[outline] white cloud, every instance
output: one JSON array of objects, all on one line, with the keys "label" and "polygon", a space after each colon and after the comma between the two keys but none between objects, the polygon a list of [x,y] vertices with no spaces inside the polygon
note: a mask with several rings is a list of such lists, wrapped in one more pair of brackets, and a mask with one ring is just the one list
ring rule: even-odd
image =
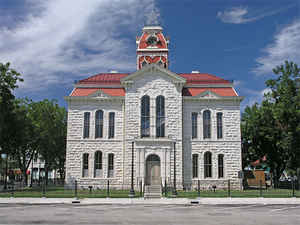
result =
[{"label": "white cloud", "polygon": [[296,63],[300,63],[300,21],[299,19],[284,27],[278,32],[275,34],[273,43],[266,46],[263,50],[263,56],[256,59],[257,65],[253,70],[253,72],[259,75],[267,74],[272,73],[272,69],[284,63],[285,59],[286,60],[292,61]]},{"label": "white cloud", "polygon": [[123,71],[133,71],[135,68],[135,36],[144,23],[146,15],[155,10],[158,19],[159,13],[155,6],[155,0],[75,0],[64,0],[40,1],[26,0],[37,7],[31,7],[41,12],[32,11],[25,17],[23,22],[17,24],[13,28],[6,26],[0,25],[0,62],[11,62],[13,68],[22,73],[25,83],[20,85],[23,90],[40,90],[45,87],[66,84],[71,82],[79,77],[99,72],[105,72],[112,69]]},{"label": "white cloud", "polygon": [[223,11],[225,12],[220,12],[220,10],[217,14],[217,17],[221,19],[222,22],[227,23],[232,23],[236,24],[245,23],[246,21],[246,19],[244,17],[248,12],[247,8],[243,7],[235,7],[228,10]]},{"label": "white cloud", "polygon": [[237,7],[233,7],[229,9],[222,11],[224,12],[220,11],[217,13],[217,18],[219,18],[222,22],[226,23],[239,24],[243,24],[251,22],[256,21],[265,17],[274,15],[278,13],[288,9],[294,6],[294,4],[286,7],[281,7],[280,9],[262,10],[250,11],[249,12],[248,7],[243,6]]},{"label": "white cloud", "polygon": [[260,104],[264,98],[264,94],[271,92],[271,89],[269,88],[265,88],[261,90],[256,90],[245,87],[243,83],[239,89],[247,96],[242,102],[241,105],[241,111],[245,111],[243,110],[247,107],[245,106],[250,106],[250,107],[256,103]]}]

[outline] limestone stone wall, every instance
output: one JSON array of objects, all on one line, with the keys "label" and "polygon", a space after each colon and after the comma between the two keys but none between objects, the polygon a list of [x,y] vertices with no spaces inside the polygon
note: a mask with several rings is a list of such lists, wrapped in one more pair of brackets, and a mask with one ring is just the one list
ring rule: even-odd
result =
[{"label": "limestone stone wall", "polygon": [[[166,139],[176,141],[176,148],[177,152],[176,156],[177,164],[176,171],[178,184],[182,184],[182,168],[183,163],[182,156],[182,102],[181,89],[176,86],[171,78],[164,74],[160,74],[158,70],[153,72],[149,72],[135,78],[132,85],[127,88],[125,101],[126,123],[125,127],[126,133],[125,172],[125,182],[127,183],[130,178],[131,152],[131,140],[141,137],[140,130],[140,108],[142,96],[147,95],[150,97],[150,121],[151,127],[150,131],[153,142],[144,143],[143,147],[139,146],[146,152],[146,154],[150,152],[155,153],[154,146],[156,137],[155,124],[155,101],[157,96],[161,95],[165,97],[165,131]],[[168,147],[169,153],[173,147]],[[137,166],[135,168],[135,175],[138,171],[136,170]],[[169,173],[173,173],[172,168]],[[157,153],[161,152],[157,149]]]},{"label": "limestone stone wall", "polygon": [[[240,107],[238,102],[231,100],[221,101],[217,99],[189,100],[185,99],[183,104],[184,144],[184,149],[183,147],[185,164],[184,171],[184,182],[188,189],[192,185],[195,187],[199,178],[202,188],[209,188],[213,183],[219,188],[227,187],[227,180],[230,179],[232,188],[240,188],[240,181],[238,178],[238,171],[241,170],[241,147],[240,124]],[[203,112],[207,109],[211,111],[211,139],[203,139]],[[209,150],[212,154],[212,178],[204,178],[204,153]],[[223,138],[217,140],[217,119],[216,115],[219,111],[223,113]],[[197,138],[192,139],[192,123],[191,116],[192,112],[198,113],[197,122],[198,129],[197,131],[198,135]],[[192,154],[198,154],[198,178],[192,178]],[[224,154],[224,178],[218,178],[218,154]]]},{"label": "limestone stone wall", "polygon": [[[106,184],[106,180],[108,173],[107,169],[108,165],[108,153],[114,153],[114,176],[110,179],[111,185],[121,187],[123,175],[123,127],[123,101],[121,100],[110,101],[106,100],[100,100],[78,101],[69,102],[68,109],[68,119],[67,142],[66,165],[66,184],[73,187],[75,179],[78,181],[78,185],[84,187],[91,185],[99,188],[102,184]],[[103,138],[95,138],[95,112],[100,109],[104,111],[103,130]],[[101,151],[103,155],[102,161],[103,165],[102,176],[98,178],[94,178],[94,155],[96,151]],[[91,112],[90,123],[90,138],[83,138],[83,124],[84,112]],[[108,118],[109,112],[115,112],[115,138],[108,138]],[[83,154],[88,152],[89,156],[89,170],[88,177],[83,177],[82,174]]]},{"label": "limestone stone wall", "polygon": [[[181,87],[177,85],[173,78],[157,70],[152,70],[136,76],[126,87],[126,96],[120,99],[104,98],[77,99],[68,101],[68,122],[66,168],[66,183],[73,188],[75,179],[78,181],[79,186],[86,187],[91,185],[100,188],[106,186],[108,177],[108,153],[114,153],[114,176],[109,179],[111,188],[129,188],[131,181],[132,143],[134,141],[134,185],[137,190],[140,181],[144,182],[145,174],[145,163],[148,156],[155,153],[160,157],[162,181],[167,180],[169,184],[173,182],[174,174],[174,141],[176,145],[176,167],[177,187],[190,189],[197,187],[197,180],[200,179],[202,189],[210,188],[213,184],[220,188],[226,188],[230,178],[231,188],[240,188],[240,181],[237,176],[241,166],[240,106],[240,102],[232,100],[221,100],[217,98],[202,99],[182,98]],[[147,94],[150,98],[150,127],[151,138],[141,138],[141,97]],[[165,97],[165,138],[156,138],[156,98],[159,94]],[[95,112],[100,109],[104,111],[104,137],[95,139]],[[203,112],[206,108],[211,111],[211,139],[203,139]],[[94,156],[96,151],[101,151],[103,155],[103,168],[101,177],[94,178]],[[207,150],[212,153],[212,178],[204,178],[204,154]],[[108,139],[108,118],[109,112],[115,112],[115,138]],[[216,112],[223,112],[223,139],[217,139]],[[90,137],[83,139],[83,126],[84,112],[90,112]],[[192,131],[192,125],[191,116],[192,112],[198,112],[198,138],[191,139]],[[82,176],[83,153],[89,153],[89,172],[87,177]],[[198,154],[198,178],[192,178],[192,154]],[[224,178],[218,178],[218,154],[224,154]]]}]

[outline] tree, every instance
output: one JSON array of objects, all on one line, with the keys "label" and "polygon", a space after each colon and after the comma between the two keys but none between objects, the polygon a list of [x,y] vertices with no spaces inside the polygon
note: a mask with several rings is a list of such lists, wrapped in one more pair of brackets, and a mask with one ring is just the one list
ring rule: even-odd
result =
[{"label": "tree", "polygon": [[20,77],[21,75],[13,69],[10,68],[10,63],[4,64],[0,63],[0,144],[2,149],[8,153],[9,153],[11,149],[10,144],[10,136],[13,135],[14,129],[12,125],[14,118],[13,109],[14,111],[14,101],[15,97],[13,94],[14,89],[18,88],[17,81],[21,82],[24,80]]},{"label": "tree", "polygon": [[271,171],[274,176],[274,180],[278,180],[284,169],[286,168],[289,156],[287,151],[285,151],[284,146],[282,140],[284,136],[282,132],[277,127],[276,121],[273,116],[272,105],[268,101],[264,101],[260,107],[257,103],[251,107],[246,107],[245,111],[242,116],[242,133],[243,153],[244,166],[249,165],[249,163],[262,158],[266,156],[267,161],[266,162],[270,167]]},{"label": "tree", "polygon": [[265,95],[261,105],[256,104],[251,107],[247,107],[242,116],[242,139],[244,156],[245,162],[253,161],[267,155],[267,163],[270,167],[274,175],[274,179],[278,180],[284,169],[291,168],[295,171],[300,165],[300,141],[299,137],[300,133],[300,98],[299,87],[300,81],[299,68],[292,62],[285,62],[285,65],[278,66],[273,71],[278,77],[275,79],[271,79],[265,82],[270,91]]},{"label": "tree", "polygon": [[284,65],[278,66],[272,71],[277,75],[277,79],[271,79],[266,82],[267,87],[271,88],[271,92],[266,95],[266,100],[273,103],[273,111],[276,122],[278,127],[283,134],[284,137],[282,145],[284,145],[285,151],[289,151],[288,168],[289,168],[295,171],[300,167],[300,99],[300,70],[295,63],[286,61]]},{"label": "tree", "polygon": [[64,176],[64,168],[66,145],[65,146],[66,136],[66,111],[64,107],[59,107],[56,101],[43,100],[39,102],[33,102],[30,107],[31,107],[31,111],[30,116],[33,122],[35,129],[38,134],[38,152],[41,157],[45,160],[45,177],[47,183],[48,181],[48,171],[52,169],[59,169],[61,175]]},{"label": "tree", "polygon": [[12,125],[14,130],[14,135],[11,136],[10,139],[12,143],[11,145],[12,147],[11,153],[17,161],[20,169],[21,170],[24,183],[27,185],[28,177],[27,173],[26,173],[34,157],[34,155],[37,150],[38,139],[38,135],[35,131],[33,122],[29,116],[30,112],[30,107],[29,107],[32,102],[27,99],[19,99],[15,101],[14,118]]}]

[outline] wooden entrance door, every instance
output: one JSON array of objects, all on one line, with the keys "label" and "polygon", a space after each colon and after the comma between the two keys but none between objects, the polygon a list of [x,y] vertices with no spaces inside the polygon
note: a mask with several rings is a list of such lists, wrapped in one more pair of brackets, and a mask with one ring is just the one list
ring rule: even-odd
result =
[{"label": "wooden entrance door", "polygon": [[146,162],[146,185],[159,185],[161,184],[161,180],[160,163],[160,158],[156,155],[153,154],[148,156]]}]

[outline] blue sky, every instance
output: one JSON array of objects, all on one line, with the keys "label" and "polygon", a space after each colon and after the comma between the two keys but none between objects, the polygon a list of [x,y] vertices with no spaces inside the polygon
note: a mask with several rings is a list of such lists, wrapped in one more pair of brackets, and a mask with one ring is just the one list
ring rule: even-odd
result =
[{"label": "blue sky", "polygon": [[158,21],[164,28],[164,33],[171,38],[170,47],[170,70],[180,73],[195,70],[206,73],[211,73],[226,79],[234,80],[238,94],[246,97],[242,104],[242,110],[245,106],[261,100],[264,92],[268,91],[264,83],[268,79],[273,77],[271,69],[289,59],[300,64],[300,0],[157,0],[53,0],[49,1],[41,0],[0,0],[0,62],[11,62],[13,68],[21,72],[25,81],[16,92],[17,97],[29,97],[36,101],[46,98],[51,99],[57,99],[60,105],[67,106],[62,97],[69,94],[72,89],[74,80],[82,79],[94,74],[114,70],[122,72],[135,72],[136,65],[135,36],[140,35],[142,27],[149,19]]}]

